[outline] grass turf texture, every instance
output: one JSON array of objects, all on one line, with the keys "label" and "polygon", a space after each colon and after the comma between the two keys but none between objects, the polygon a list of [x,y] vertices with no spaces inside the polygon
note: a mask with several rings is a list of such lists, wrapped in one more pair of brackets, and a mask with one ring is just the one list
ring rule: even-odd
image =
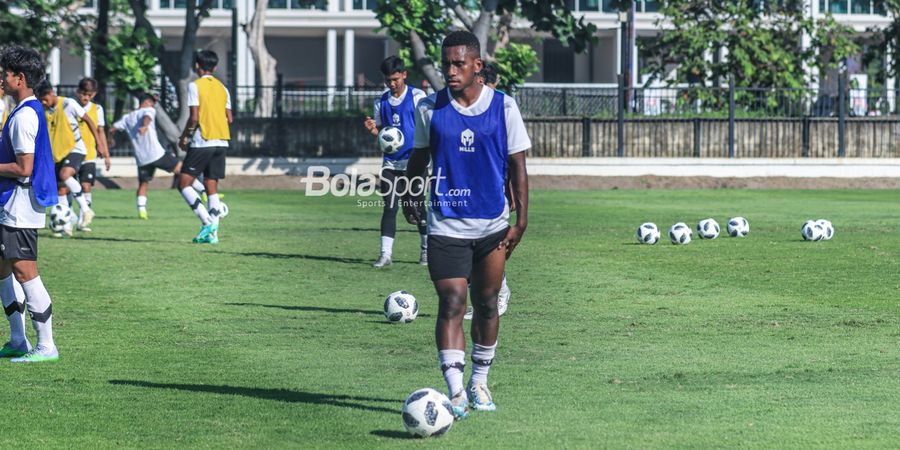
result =
[{"label": "grass turf texture", "polygon": [[[231,214],[223,222],[217,247],[190,244],[199,224],[174,191],[151,192],[150,221],[137,221],[130,192],[101,191],[94,195],[98,214],[91,237],[55,240],[40,232],[40,268],[54,301],[54,325],[61,356],[59,363],[22,366],[0,361],[5,384],[5,417],[22,425],[0,436],[0,447],[68,448],[171,447],[367,447],[557,448],[788,447],[882,448],[895,446],[900,422],[900,308],[897,301],[900,216],[894,191],[741,191],[675,191],[533,192],[529,232],[508,266],[512,303],[502,321],[500,345],[490,380],[499,412],[475,413],[438,440],[406,439],[399,412],[406,395],[423,386],[444,390],[432,334],[437,304],[425,268],[418,265],[418,236],[405,223],[398,232],[392,268],[378,271],[369,266],[377,255],[380,210],[358,208],[356,198],[307,198],[296,192],[228,191]],[[676,220],[692,224],[711,215],[723,226],[731,215],[744,215],[752,224],[749,238],[696,241],[687,246],[635,244],[634,231],[640,223],[653,220],[663,231]],[[419,298],[420,318],[408,325],[387,325],[381,310],[384,295],[404,288]],[[838,232],[831,242],[803,243],[798,230],[805,219],[832,219]]]}]

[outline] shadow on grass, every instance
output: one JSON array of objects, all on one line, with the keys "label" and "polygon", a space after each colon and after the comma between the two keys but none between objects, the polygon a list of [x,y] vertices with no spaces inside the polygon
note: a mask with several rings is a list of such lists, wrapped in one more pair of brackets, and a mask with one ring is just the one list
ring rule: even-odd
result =
[{"label": "shadow on grass", "polygon": [[387,438],[396,439],[408,440],[415,439],[420,439],[406,432],[397,430],[374,430],[369,434],[376,436]]},{"label": "shadow on grass", "polygon": [[[345,308],[335,308],[311,306],[283,305],[275,305],[252,303],[238,302],[240,303],[224,303],[224,305],[231,306],[252,306],[293,311],[322,312],[340,314],[361,314],[383,316],[384,314],[382,311]],[[418,317],[431,317],[427,314],[419,314]],[[381,323],[389,323],[382,321],[371,321]]]},{"label": "shadow on grass", "polygon": [[[285,253],[263,252],[216,252],[219,253],[232,255],[272,259],[295,259],[321,261],[336,262],[348,264],[363,265],[371,266],[375,259],[367,259],[346,257],[296,254]],[[394,263],[418,265],[418,261],[396,261],[395,259]]]},{"label": "shadow on grass", "polygon": [[[330,227],[325,228],[321,228],[317,231],[322,231],[326,232],[337,231],[341,232],[345,231],[364,232],[378,232],[382,231],[378,228],[368,228],[354,227],[346,228]],[[394,230],[398,233],[414,233],[418,234],[418,229],[408,229],[407,228]]]},{"label": "shadow on grass", "polygon": [[90,236],[83,235],[70,238],[75,240],[94,241],[116,242],[137,243],[165,243],[170,244],[173,242],[171,241],[153,240],[137,239],[114,237],[106,237]]},{"label": "shadow on grass", "polygon": [[177,383],[158,383],[136,380],[109,380],[109,384],[149,388],[227,395],[235,395],[259,399],[279,401],[291,403],[301,403],[319,405],[326,405],[363,410],[388,413],[394,415],[398,414],[399,408],[389,408],[378,406],[370,406],[360,402],[403,403],[398,400],[358,396],[321,394],[295,390],[258,388],[221,385],[185,384]]}]

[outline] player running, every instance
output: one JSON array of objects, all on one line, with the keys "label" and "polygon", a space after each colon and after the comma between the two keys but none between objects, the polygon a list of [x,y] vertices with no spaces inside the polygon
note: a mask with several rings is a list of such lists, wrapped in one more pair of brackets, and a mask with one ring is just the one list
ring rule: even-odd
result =
[{"label": "player running", "polygon": [[[190,108],[190,117],[179,141],[179,146],[187,152],[181,172],[179,187],[183,197],[202,223],[201,230],[193,240],[194,243],[219,243],[218,235],[219,221],[222,211],[221,201],[218,192],[218,181],[225,177],[226,152],[228,148],[230,137],[229,125],[233,120],[230,94],[225,86],[212,75],[218,65],[218,58],[215,52],[207,50],[200,50],[195,54],[194,69],[199,78],[191,82],[188,87],[188,104]],[[204,183],[208,196],[209,211],[204,206],[199,195],[191,186],[202,173],[204,177]]]},{"label": "player running", "polygon": [[[496,409],[487,381],[488,373],[495,355],[499,325],[498,300],[506,261],[520,241],[527,227],[528,187],[524,152],[532,146],[517,106],[512,98],[480,83],[475,77],[482,67],[479,41],[471,32],[459,31],[447,35],[442,44],[442,69],[447,88],[423,100],[418,109],[414,151],[409,161],[407,176],[423,177],[430,155],[433,166],[428,215],[428,246],[429,272],[439,298],[439,308],[435,332],[441,368],[448,386],[454,413],[459,418],[467,416],[469,403],[476,410],[491,411]],[[462,324],[467,301],[467,280],[470,280],[474,312],[471,329],[473,371],[467,387],[463,387],[465,359],[465,339]],[[515,225],[509,226],[509,208],[503,191],[507,172],[512,182],[517,205]]]},{"label": "player running", "polygon": [[[83,162],[76,176],[80,182],[85,199],[89,207],[93,209],[92,196],[92,189],[95,183],[96,169],[97,143],[85,121],[79,120],[79,129],[87,151]],[[104,110],[102,106],[92,102],[97,93],[98,84],[95,79],[87,77],[80,80],[76,93],[78,102],[84,109],[86,113],[96,125],[98,137],[103,141],[103,147],[110,148],[106,139],[105,125],[106,126]],[[110,169],[110,159],[108,151],[104,158],[106,170]],[[81,228],[82,231],[90,231],[90,229]]]},{"label": "player running", "polygon": [[[380,192],[384,199],[384,204],[380,227],[381,237],[381,254],[372,267],[381,268],[392,265],[392,252],[396,229],[396,218],[402,199],[398,193],[406,192],[408,183],[405,174],[409,157],[412,152],[415,127],[415,110],[419,102],[426,97],[425,92],[405,84],[408,73],[402,60],[396,56],[390,56],[382,62],[381,69],[387,89],[379,99],[375,101],[373,117],[366,117],[365,128],[377,137],[381,127],[390,126],[398,128],[405,138],[403,147],[393,154],[384,154],[380,180]],[[427,237],[425,224],[417,224],[420,237],[420,264],[427,265]]]},{"label": "player running", "polygon": [[[45,208],[57,204],[57,189],[51,145],[43,105],[34,95],[33,88],[45,75],[42,57],[36,51],[18,46],[7,47],[0,58],[0,67],[3,71],[0,83],[17,104],[4,124],[0,146],[0,253],[0,298],[10,325],[10,339],[0,350],[0,357],[10,357],[12,362],[41,362],[58,360],[58,351],[53,339],[52,326],[52,302],[37,270],[37,230],[45,224]],[[37,337],[37,345],[32,348],[25,334],[25,322],[24,313],[27,306]]]},{"label": "player running", "polygon": [[[138,109],[127,114],[114,124],[110,130],[111,134],[121,130],[128,135],[134,151],[134,156],[138,169],[138,178],[139,184],[136,194],[138,217],[143,220],[149,219],[147,208],[147,196],[149,183],[153,178],[157,168],[179,176],[183,164],[171,153],[166,151],[159,141],[155,122],[156,116],[155,107],[157,100],[154,95],[147,93],[142,93],[139,97],[140,104]],[[192,188],[201,194],[205,191],[203,183],[195,179],[192,184]]]},{"label": "player running", "polygon": [[[69,98],[57,96],[53,88],[47,80],[43,80],[34,90],[46,110],[46,118],[56,164],[56,171],[59,182],[59,202],[68,207],[67,192],[71,192],[80,207],[78,225],[79,229],[88,231],[95,214],[88,204],[81,187],[75,176],[79,171],[87,153],[86,147],[80,131],[79,120],[84,122],[97,145],[97,153],[105,158],[109,158],[105,139],[100,139],[96,124],[76,100]],[[67,225],[64,232],[68,235],[72,234],[71,225]]]}]

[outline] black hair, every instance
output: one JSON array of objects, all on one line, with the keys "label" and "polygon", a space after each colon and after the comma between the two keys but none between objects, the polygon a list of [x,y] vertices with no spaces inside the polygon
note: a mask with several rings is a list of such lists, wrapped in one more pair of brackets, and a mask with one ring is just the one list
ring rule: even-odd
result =
[{"label": "black hair", "polygon": [[78,90],[85,92],[90,92],[88,91],[96,92],[98,89],[98,84],[97,80],[91,77],[86,77],[81,79],[78,85]]},{"label": "black hair", "polygon": [[397,56],[393,55],[385,59],[381,64],[380,68],[381,72],[384,76],[388,76],[396,73],[408,71],[407,70],[404,63],[402,59]]},{"label": "black hair", "polygon": [[485,62],[480,73],[484,80],[484,84],[494,84],[498,82],[498,71],[496,65],[489,62]]},{"label": "black hair", "polygon": [[447,35],[442,42],[442,50],[448,48],[460,46],[466,46],[469,52],[474,52],[479,58],[481,55],[481,47],[478,39],[472,32],[461,30],[463,31],[455,31]]},{"label": "black hair", "polygon": [[38,99],[42,98],[47,95],[52,91],[53,91],[53,87],[49,81],[43,78],[34,88],[33,87],[35,95]]},{"label": "black hair", "polygon": [[147,100],[153,100],[155,103],[157,100],[157,96],[149,92],[141,92],[138,96],[140,104]]},{"label": "black hair", "polygon": [[0,58],[0,65],[4,70],[8,70],[15,74],[24,74],[25,78],[26,86],[33,88],[39,84],[45,77],[45,66],[41,55],[35,50],[17,45],[13,45],[4,49]]},{"label": "black hair", "polygon": [[219,59],[216,53],[210,50],[199,50],[195,53],[194,60],[195,64],[197,64],[201,70],[210,72],[214,71],[218,64]]}]

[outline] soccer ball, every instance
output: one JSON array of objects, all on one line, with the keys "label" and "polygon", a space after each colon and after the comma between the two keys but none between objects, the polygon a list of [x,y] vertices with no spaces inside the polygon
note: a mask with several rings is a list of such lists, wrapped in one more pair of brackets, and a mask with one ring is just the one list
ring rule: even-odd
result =
[{"label": "soccer ball", "polygon": [[379,147],[383,153],[390,155],[395,153],[401,149],[405,141],[404,135],[399,128],[389,126],[383,128],[378,134],[378,141]]},{"label": "soccer ball", "polygon": [[392,323],[408,323],[413,321],[417,317],[418,307],[415,297],[406,291],[397,291],[388,295],[384,303],[384,312],[387,319]]},{"label": "soccer ball", "polygon": [[226,203],[222,202],[220,202],[220,208],[219,217],[221,218],[225,218],[229,213],[229,209]]},{"label": "soccer ball", "polygon": [[729,219],[727,226],[727,230],[728,234],[732,237],[746,237],[750,230],[749,223],[745,218],[741,217],[736,217]]},{"label": "soccer ball", "polygon": [[712,218],[708,218],[700,221],[697,225],[697,229],[698,235],[701,239],[716,239],[720,232],[720,228],[718,223]]},{"label": "soccer ball", "polygon": [[410,434],[420,437],[434,437],[443,435],[450,429],[454,421],[450,400],[443,394],[433,389],[423,388],[412,393],[405,402],[402,411],[403,425]]},{"label": "soccer ball", "polygon": [[818,241],[822,240],[825,236],[825,229],[818,222],[811,220],[807,220],[801,228],[801,233],[804,239],[808,241]]},{"label": "soccer ball", "polygon": [[833,226],[831,222],[825,219],[820,219],[815,222],[823,227],[824,233],[823,240],[831,240],[834,236],[835,231]]},{"label": "soccer ball", "polygon": [[647,222],[641,225],[637,230],[636,234],[638,241],[643,244],[647,244],[651,245],[657,243],[660,238],[660,232],[656,224]]},{"label": "soccer ball", "polygon": [[49,216],[49,228],[54,232],[58,233],[63,231],[67,224],[71,223],[74,220],[75,216],[72,210],[67,206],[60,204],[56,204],[51,209]]},{"label": "soccer ball", "polygon": [[673,244],[682,245],[690,243],[692,238],[692,233],[691,228],[684,223],[680,222],[672,226],[669,230],[668,235],[670,240]]}]

